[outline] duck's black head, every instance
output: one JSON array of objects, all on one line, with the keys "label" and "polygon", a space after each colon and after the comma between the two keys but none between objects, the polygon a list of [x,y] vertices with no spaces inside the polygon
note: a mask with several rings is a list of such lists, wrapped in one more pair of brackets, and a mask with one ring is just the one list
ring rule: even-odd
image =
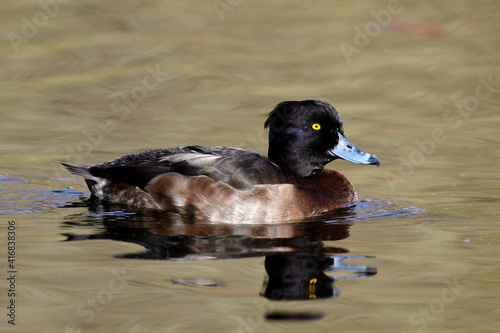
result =
[{"label": "duck's black head", "polygon": [[273,162],[300,176],[309,176],[323,169],[326,164],[338,158],[344,159],[357,164],[372,164],[379,165],[379,160],[374,156],[360,150],[347,140],[344,135],[343,122],[335,108],[326,102],[315,100],[306,100],[302,101],[286,101],[278,104],[270,114],[264,125],[269,129],[269,146],[268,157]]}]

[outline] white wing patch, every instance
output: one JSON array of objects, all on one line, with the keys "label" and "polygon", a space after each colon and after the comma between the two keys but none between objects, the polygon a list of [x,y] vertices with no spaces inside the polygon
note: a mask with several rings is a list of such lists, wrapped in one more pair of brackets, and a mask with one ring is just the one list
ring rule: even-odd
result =
[{"label": "white wing patch", "polygon": [[193,166],[204,166],[213,163],[217,160],[224,158],[216,155],[209,154],[191,153],[179,153],[172,155],[166,156],[159,159],[159,162],[169,162],[173,164],[181,162],[187,162]]}]

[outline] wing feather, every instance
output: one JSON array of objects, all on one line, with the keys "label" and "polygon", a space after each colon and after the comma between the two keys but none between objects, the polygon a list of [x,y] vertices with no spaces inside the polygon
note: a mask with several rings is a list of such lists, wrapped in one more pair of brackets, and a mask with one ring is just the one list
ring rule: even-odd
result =
[{"label": "wing feather", "polygon": [[293,176],[260,154],[236,148],[217,147],[188,146],[177,148],[152,150],[124,156],[108,162],[92,166],[86,168],[86,173],[90,176],[100,178],[111,179],[116,182],[137,186],[144,189],[152,179],[161,174],[169,172],[175,172],[187,176],[193,176],[204,175],[239,189],[247,189],[257,184],[270,184],[295,183]]}]

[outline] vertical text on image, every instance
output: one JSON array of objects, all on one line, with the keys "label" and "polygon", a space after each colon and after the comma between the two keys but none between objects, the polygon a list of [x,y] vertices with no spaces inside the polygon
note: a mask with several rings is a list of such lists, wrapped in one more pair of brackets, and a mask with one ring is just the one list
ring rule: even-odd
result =
[{"label": "vertical text on image", "polygon": [[8,268],[6,272],[7,278],[6,278],[9,282],[7,293],[8,299],[7,311],[8,323],[12,325],[16,325],[16,292],[17,286],[16,282],[17,278],[16,259],[16,222],[12,220],[13,221],[8,221],[7,232],[7,256]]}]

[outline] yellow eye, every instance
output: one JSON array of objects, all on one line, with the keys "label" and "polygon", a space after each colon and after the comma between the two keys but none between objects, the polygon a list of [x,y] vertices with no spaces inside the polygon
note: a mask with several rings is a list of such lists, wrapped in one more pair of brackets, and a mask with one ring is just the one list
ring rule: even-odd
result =
[{"label": "yellow eye", "polygon": [[314,123],[312,126],[313,129],[316,130],[320,130],[321,128],[321,127],[318,123]]}]

